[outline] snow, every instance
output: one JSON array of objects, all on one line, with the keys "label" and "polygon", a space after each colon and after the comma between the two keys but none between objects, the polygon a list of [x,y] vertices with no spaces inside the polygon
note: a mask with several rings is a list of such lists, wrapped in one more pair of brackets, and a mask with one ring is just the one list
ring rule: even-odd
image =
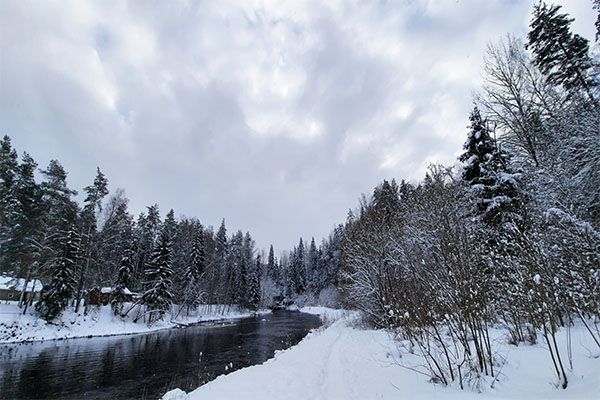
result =
[{"label": "snow", "polygon": [[[16,278],[8,276],[0,276],[0,289],[5,290],[14,290],[21,291],[25,282],[25,278]],[[42,283],[38,279],[34,280],[30,280],[27,284],[26,290],[30,293],[35,281],[34,292],[40,292],[43,287]]]},{"label": "snow", "polygon": [[[55,321],[51,324],[37,317],[32,306],[26,315],[22,315],[22,310],[18,307],[17,302],[3,302],[0,306],[0,344],[83,337],[121,335],[143,333],[193,324],[197,323],[241,318],[250,316],[257,313],[219,305],[201,306],[197,315],[186,317],[179,317],[174,320],[165,319],[149,325],[141,321],[133,322],[132,318],[133,312],[125,319],[114,315],[110,305],[90,307],[89,315],[77,314],[72,311],[66,311]],[[271,312],[264,310],[257,312],[261,314]],[[127,309],[130,303],[125,303],[125,309]]]},{"label": "snow", "polygon": [[[179,389],[166,393],[163,400],[248,399],[396,399],[400,398],[417,399],[524,399],[594,399],[600,390],[600,354],[583,328],[579,327],[572,329],[574,368],[569,374],[569,387],[565,390],[556,388],[553,368],[547,351],[543,345],[522,345],[518,347],[507,344],[504,331],[494,330],[498,352],[507,359],[499,379],[491,389],[492,381],[482,382],[480,394],[472,388],[462,391],[456,386],[447,387],[429,382],[427,377],[408,368],[422,369],[423,361],[419,356],[400,351],[398,344],[384,331],[355,328],[357,314],[317,308],[302,308],[303,311],[321,315],[326,318],[338,317],[329,327],[311,332],[296,346],[278,353],[264,364],[253,366],[222,376],[187,394]],[[566,345],[566,331],[558,335],[559,344],[564,349]]]},{"label": "snow", "polygon": [[[103,294],[109,294],[113,292],[115,288],[111,287],[102,287],[99,291]],[[124,288],[123,293],[126,295],[130,295],[134,294],[127,288]]]}]

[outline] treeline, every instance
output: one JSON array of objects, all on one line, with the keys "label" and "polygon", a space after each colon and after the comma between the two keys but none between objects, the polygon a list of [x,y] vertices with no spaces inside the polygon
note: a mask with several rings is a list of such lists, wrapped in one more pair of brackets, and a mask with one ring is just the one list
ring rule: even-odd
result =
[{"label": "treeline", "polygon": [[[42,181],[36,182],[37,163],[26,152],[19,158],[7,135],[0,142],[0,272],[30,281],[40,279],[45,284],[40,299],[34,306],[43,318],[51,321],[70,305],[76,312],[87,311],[87,296],[92,288],[110,287],[114,313],[120,315],[127,314],[133,307],[123,307],[131,291],[140,294],[136,304],[142,306],[144,320],[151,322],[164,317],[173,304],[179,305],[179,312],[188,313],[202,304],[236,305],[250,309],[272,305],[273,298],[279,296],[279,302],[288,304],[297,298],[304,301],[317,299],[322,290],[335,282],[337,271],[329,266],[335,265],[340,239],[335,233],[317,248],[313,239],[307,250],[301,242],[291,257],[285,255],[278,261],[271,246],[267,256],[257,250],[251,235],[240,231],[228,235],[224,220],[215,233],[212,226],[205,226],[196,218],[176,218],[172,209],[161,219],[158,204],[151,205],[135,219],[128,209],[128,201],[122,189],[109,196],[108,181],[99,168],[92,184],[82,189],[85,195],[82,206],[75,201],[76,191],[67,186],[67,173],[59,161],[53,160],[41,171]],[[24,303],[26,284],[19,302],[25,313],[33,300]],[[335,297],[335,290],[330,288],[328,298]]]},{"label": "treeline", "polygon": [[561,386],[568,387],[566,368],[573,363],[569,349],[566,354],[558,347],[554,336],[561,327],[570,327],[575,319],[582,322],[600,349],[600,231],[600,89],[598,59],[590,55],[588,40],[570,32],[571,19],[556,6],[539,2],[535,7],[526,44],[511,35],[496,44],[490,44],[485,55],[484,86],[476,96],[459,169],[432,164],[423,181],[416,184],[384,181],[369,198],[364,196],[358,209],[351,212],[343,229],[340,283],[345,304],[360,309],[374,326],[393,330],[426,357],[428,373],[435,382],[478,385],[484,376],[498,377],[499,364],[489,332],[490,325],[504,324],[514,344],[544,340]]}]

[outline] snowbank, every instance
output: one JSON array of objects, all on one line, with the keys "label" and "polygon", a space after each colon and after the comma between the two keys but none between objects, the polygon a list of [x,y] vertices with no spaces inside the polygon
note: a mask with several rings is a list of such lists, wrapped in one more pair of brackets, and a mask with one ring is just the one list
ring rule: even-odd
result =
[{"label": "snowbank", "polygon": [[[262,364],[242,369],[230,374],[221,376],[188,394],[178,389],[168,393],[162,398],[166,400],[235,399],[286,399],[290,400],[301,399],[447,399],[583,399],[594,398],[600,390],[600,360],[598,352],[594,353],[592,340],[582,328],[573,329],[574,370],[570,372],[570,383],[567,390],[557,389],[554,385],[554,372],[547,352],[542,345],[516,347],[499,342],[497,347],[501,354],[507,358],[507,362],[502,368],[502,375],[492,390],[489,384],[482,388],[483,393],[438,385],[430,383],[427,377],[405,368],[421,365],[424,361],[416,355],[401,354],[396,343],[385,331],[354,329],[347,322],[353,315],[337,312],[344,317],[332,323],[327,329],[312,332],[297,345],[285,351],[277,353],[274,358]],[[309,308],[301,310],[321,315],[334,314],[331,309]],[[564,349],[566,335],[563,331],[559,338]]]},{"label": "snowbank", "polygon": [[[254,312],[242,311],[235,308],[227,308],[220,306],[201,306],[198,315],[178,318],[172,321],[166,320],[156,322],[149,326],[142,322],[134,322],[129,318],[124,320],[114,315],[110,306],[91,307],[88,315],[76,314],[72,311],[65,311],[54,323],[48,323],[42,319],[36,317],[31,308],[27,315],[22,315],[22,310],[18,307],[16,302],[0,303],[0,343],[11,343],[61,339],[81,337],[105,336],[143,333],[197,323],[247,317],[255,314]],[[258,313],[267,313],[270,311],[261,311]]]}]

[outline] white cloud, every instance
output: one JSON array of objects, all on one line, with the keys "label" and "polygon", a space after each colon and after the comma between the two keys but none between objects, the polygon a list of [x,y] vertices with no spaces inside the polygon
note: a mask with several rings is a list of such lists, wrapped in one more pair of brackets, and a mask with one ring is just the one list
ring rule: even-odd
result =
[{"label": "white cloud", "polygon": [[[260,245],[290,246],[299,235],[324,236],[336,222],[341,222],[360,194],[385,177],[420,179],[428,162],[452,163],[463,141],[472,92],[479,86],[481,57],[486,43],[510,32],[525,34],[533,1],[407,0],[389,2],[335,1],[284,2],[275,0],[146,2],[108,1],[39,2],[14,0],[0,2],[0,131],[12,136],[20,150],[29,150],[42,165],[54,157],[66,164],[73,187],[80,188],[91,182],[97,164],[107,173],[113,187],[126,187],[135,211],[153,202],[217,225],[224,215],[229,225],[253,231]],[[578,19],[575,28],[593,33],[593,17],[587,0],[568,1],[564,7]]]}]

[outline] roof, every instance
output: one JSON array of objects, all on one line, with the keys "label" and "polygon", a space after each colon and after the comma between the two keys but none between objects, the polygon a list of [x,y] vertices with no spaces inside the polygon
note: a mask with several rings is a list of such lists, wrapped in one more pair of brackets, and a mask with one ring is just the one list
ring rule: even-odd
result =
[{"label": "roof", "polygon": [[[114,288],[112,287],[102,287],[100,290],[101,293],[106,294],[112,293],[114,290]],[[132,295],[132,293],[128,288],[124,288],[123,293],[126,295]]]},{"label": "roof", "polygon": [[[6,290],[10,290],[21,291],[25,283],[25,279],[8,276],[0,276],[0,289]],[[43,289],[43,285],[39,279],[31,280],[27,283],[26,291],[31,292],[33,287],[33,292],[39,292]],[[33,286],[35,282],[35,287]]]}]

